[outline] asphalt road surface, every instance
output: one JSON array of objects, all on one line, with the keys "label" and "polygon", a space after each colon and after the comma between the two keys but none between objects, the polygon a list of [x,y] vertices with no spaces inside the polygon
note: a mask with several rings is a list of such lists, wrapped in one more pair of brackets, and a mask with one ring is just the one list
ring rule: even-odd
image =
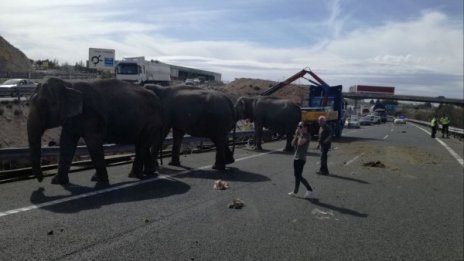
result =
[{"label": "asphalt road surface", "polygon": [[[92,170],[70,173],[71,185],[64,187],[50,184],[50,178],[46,178],[42,183],[32,180],[0,184],[0,260],[463,260],[463,143],[454,139],[432,139],[424,128],[409,124],[396,126],[387,124],[345,130],[344,137],[334,143],[329,154],[330,176],[319,176],[314,173],[318,169],[319,153],[311,143],[304,175],[315,189],[311,200],[303,199],[304,187],[300,188],[299,199],[287,196],[294,186],[292,155],[280,151],[284,142],[263,143],[264,152],[256,152],[244,146],[236,149],[236,161],[225,173],[209,169],[214,157],[214,152],[182,156],[181,161],[185,168],[177,168],[164,165],[159,177],[140,180],[127,178],[130,164],[109,167],[111,187],[96,189],[90,179]],[[231,185],[228,190],[213,190],[213,184],[216,179],[223,179]],[[243,209],[229,209],[228,204],[237,197],[245,203]],[[363,164],[379,162],[385,167],[370,167]]]}]

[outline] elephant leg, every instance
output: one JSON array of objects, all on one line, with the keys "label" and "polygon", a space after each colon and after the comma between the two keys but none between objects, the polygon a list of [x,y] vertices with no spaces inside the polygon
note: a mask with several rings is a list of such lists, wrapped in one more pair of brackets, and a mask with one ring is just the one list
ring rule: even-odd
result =
[{"label": "elephant leg", "polygon": [[58,173],[52,178],[51,183],[54,184],[60,184],[62,185],[69,184],[69,179],[68,175],[71,163],[74,156],[77,145],[78,139],[79,141],[79,136],[75,133],[73,133],[72,128],[63,127],[60,138],[60,155],[59,160]]},{"label": "elephant leg", "polygon": [[[228,142],[227,135],[226,137],[225,135],[221,137],[211,138],[216,147],[216,157],[215,162],[212,168],[218,170],[225,170],[225,165],[234,162],[231,151],[228,149],[228,145],[227,140]],[[228,155],[227,150],[229,150],[230,154]],[[227,156],[231,157],[227,159]]]},{"label": "elephant leg", "polygon": [[263,128],[262,124],[258,123],[255,123],[255,143],[256,147],[255,150],[259,150],[259,151],[263,150],[262,147],[262,136]]},{"label": "elephant leg", "polygon": [[145,152],[143,153],[144,157],[144,160],[143,173],[147,175],[156,175],[157,167],[158,167],[157,164],[156,160],[155,160],[151,157],[150,148],[149,146],[144,149]]},{"label": "elephant leg", "polygon": [[160,151],[161,147],[160,144],[153,144],[150,148],[150,152],[149,150],[150,155],[150,159],[153,163],[154,165],[155,171],[159,169],[158,158]]},{"label": "elephant leg", "polygon": [[151,157],[155,164],[155,169],[158,170],[159,168],[158,160],[158,156],[160,157],[160,161],[162,165],[162,154],[161,156],[162,151],[163,147],[162,149],[163,142],[166,138],[169,132],[169,128],[166,127],[161,131],[162,133],[158,135],[155,135],[155,138],[153,143],[151,147]]},{"label": "elephant leg", "polygon": [[167,164],[174,166],[180,166],[180,150],[183,137],[185,133],[184,131],[178,130],[173,129],[173,144],[171,161]]},{"label": "elephant leg", "polygon": [[93,163],[96,171],[96,173],[92,176],[91,181],[95,181],[102,184],[108,184],[109,182],[104,155],[103,144],[103,139],[100,137],[94,136],[96,137],[88,137],[84,138],[87,147]]},{"label": "elephant leg", "polygon": [[293,152],[293,146],[291,144],[292,138],[292,134],[287,133],[286,138],[286,145],[284,149],[285,152]]},{"label": "elephant leg", "polygon": [[160,132],[154,131],[148,131],[148,137],[152,137],[146,141],[150,141],[144,143],[143,154],[143,160],[144,164],[143,169],[143,173],[149,175],[155,175],[157,170],[157,152],[154,157],[153,158],[150,149],[150,144],[152,144],[155,150],[158,152],[159,151],[160,143]]},{"label": "elephant leg", "polygon": [[226,146],[225,151],[225,164],[231,164],[235,162],[235,160],[233,156],[233,152],[230,150],[229,146]]},{"label": "elephant leg", "polygon": [[129,177],[138,178],[142,178],[143,176],[143,171],[144,161],[147,156],[145,153],[149,153],[149,151],[146,151],[145,146],[141,145],[140,142],[135,146],[135,157],[132,166],[132,168],[129,174]]}]

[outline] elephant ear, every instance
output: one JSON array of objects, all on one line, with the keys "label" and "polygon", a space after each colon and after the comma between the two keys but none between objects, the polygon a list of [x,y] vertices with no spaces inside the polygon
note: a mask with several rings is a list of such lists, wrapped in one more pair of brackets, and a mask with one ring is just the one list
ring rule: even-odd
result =
[{"label": "elephant ear", "polygon": [[66,104],[65,105],[65,116],[66,118],[73,117],[82,113],[83,111],[83,102],[82,93],[79,91],[71,88],[65,87]]}]

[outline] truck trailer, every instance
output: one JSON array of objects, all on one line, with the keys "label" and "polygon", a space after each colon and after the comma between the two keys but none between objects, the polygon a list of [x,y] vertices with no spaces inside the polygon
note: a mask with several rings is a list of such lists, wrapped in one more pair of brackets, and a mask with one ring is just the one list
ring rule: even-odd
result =
[{"label": "truck trailer", "polygon": [[169,64],[168,64],[153,60],[147,62],[143,56],[141,57],[133,57],[125,58],[115,66],[116,79],[130,82],[142,85],[148,83],[154,83],[164,85],[168,85],[171,80],[171,68]]},{"label": "truck trailer", "polygon": [[375,93],[392,94],[393,96],[395,89],[395,87],[387,86],[383,86],[365,85],[354,85],[349,87],[349,92],[360,93]]}]

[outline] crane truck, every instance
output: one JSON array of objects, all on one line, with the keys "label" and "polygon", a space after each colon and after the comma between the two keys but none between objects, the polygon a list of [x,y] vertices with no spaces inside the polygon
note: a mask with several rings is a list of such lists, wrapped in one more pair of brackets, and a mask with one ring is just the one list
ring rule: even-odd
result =
[{"label": "crane truck", "polygon": [[[271,87],[260,94],[264,96],[270,95],[300,78],[308,80],[311,84],[309,87],[309,98],[306,105],[302,103],[301,111],[302,121],[309,126],[309,130],[312,135],[317,135],[319,128],[318,120],[319,116],[325,116],[328,124],[332,127],[334,136],[341,137],[345,119],[344,110],[345,104],[342,93],[342,85],[330,86],[317,75],[308,67],[306,67],[297,73]],[[308,73],[314,80],[305,77]]]}]

